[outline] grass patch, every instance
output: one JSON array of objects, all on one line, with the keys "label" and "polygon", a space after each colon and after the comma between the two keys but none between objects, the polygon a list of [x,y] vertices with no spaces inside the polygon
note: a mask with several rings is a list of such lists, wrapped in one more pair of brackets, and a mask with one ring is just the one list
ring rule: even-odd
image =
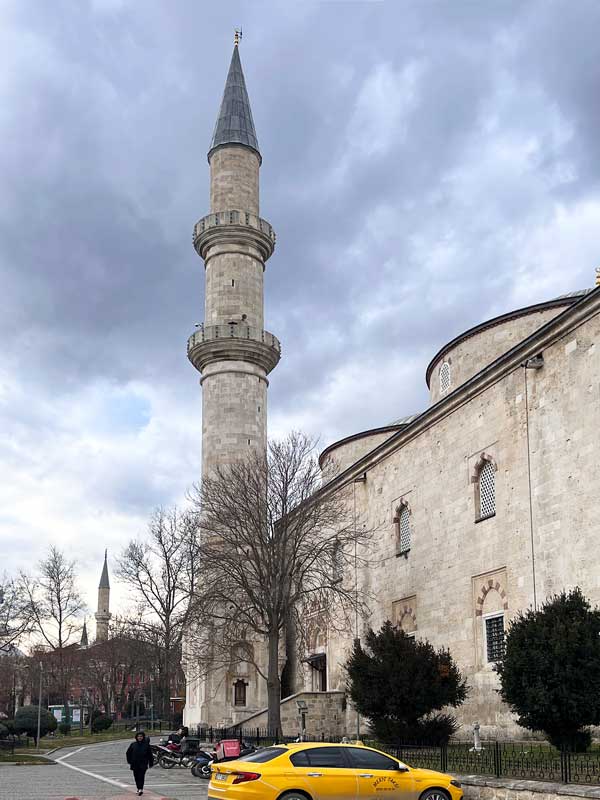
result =
[{"label": "grass patch", "polygon": [[0,765],[8,763],[14,765],[44,765],[55,764],[55,761],[38,754],[34,754],[15,752],[14,754],[6,753],[0,753]]}]

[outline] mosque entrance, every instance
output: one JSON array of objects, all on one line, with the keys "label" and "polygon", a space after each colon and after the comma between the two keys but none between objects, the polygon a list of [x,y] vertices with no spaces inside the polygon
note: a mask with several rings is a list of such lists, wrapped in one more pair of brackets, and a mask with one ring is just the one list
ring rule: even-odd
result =
[{"label": "mosque entrance", "polygon": [[327,658],[325,653],[317,653],[307,657],[305,661],[311,668],[311,690],[317,692],[323,692],[327,691]]}]

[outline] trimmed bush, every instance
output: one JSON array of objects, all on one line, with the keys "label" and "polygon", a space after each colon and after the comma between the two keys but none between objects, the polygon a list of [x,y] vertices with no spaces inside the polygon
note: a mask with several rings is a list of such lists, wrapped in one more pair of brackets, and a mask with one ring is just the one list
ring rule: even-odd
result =
[{"label": "trimmed bush", "polygon": [[495,667],[500,677],[502,698],[518,716],[518,723],[529,730],[544,732],[554,746],[576,752],[580,752],[589,748],[591,739],[587,726],[600,724],[600,608],[593,608],[578,587],[569,593],[564,592],[551,598],[537,611],[531,610],[518,614],[509,626],[503,660]]},{"label": "trimmed bush", "polygon": [[463,702],[467,694],[466,682],[448,650],[435,650],[428,641],[413,639],[387,621],[378,633],[369,629],[365,639],[366,649],[357,640],[346,664],[348,678],[347,687],[352,702],[361,715],[368,718],[371,729],[379,740],[390,742],[445,744],[458,727],[453,716],[439,711],[448,706],[457,707]]},{"label": "trimmed bush", "polygon": [[113,722],[111,718],[104,714],[100,714],[93,717],[92,724],[92,732],[97,733],[107,730],[111,727]]},{"label": "trimmed bush", "polygon": [[[16,713],[14,723],[15,731],[18,735],[24,733],[28,736],[32,737],[37,742],[38,706],[31,705],[19,708]],[[40,737],[44,737],[49,732],[55,731],[57,727],[57,721],[53,714],[43,707],[40,714]]]},{"label": "trimmed bush", "polygon": [[58,724],[58,730],[61,734],[65,735],[69,735],[71,731],[71,724],[67,722],[62,722]]}]

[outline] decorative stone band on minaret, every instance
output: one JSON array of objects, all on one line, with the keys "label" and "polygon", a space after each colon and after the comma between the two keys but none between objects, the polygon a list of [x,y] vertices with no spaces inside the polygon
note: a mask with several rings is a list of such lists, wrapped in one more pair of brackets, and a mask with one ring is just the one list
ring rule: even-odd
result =
[{"label": "decorative stone band on minaret", "polygon": [[202,475],[206,476],[218,465],[224,465],[242,459],[250,448],[265,450],[267,441],[266,415],[268,375],[279,361],[281,350],[279,339],[264,329],[263,301],[265,264],[274,251],[276,237],[272,226],[259,216],[259,170],[262,163],[237,45],[233,52],[220,110],[208,155],[210,170],[210,212],[194,226],[193,245],[205,264],[205,320],[188,339],[188,358],[201,375],[203,406],[202,452]]}]

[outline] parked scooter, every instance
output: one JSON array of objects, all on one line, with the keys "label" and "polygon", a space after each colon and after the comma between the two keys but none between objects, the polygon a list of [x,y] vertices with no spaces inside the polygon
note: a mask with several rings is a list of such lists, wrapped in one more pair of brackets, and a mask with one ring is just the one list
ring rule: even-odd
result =
[{"label": "parked scooter", "polygon": [[243,757],[255,752],[257,748],[251,745],[244,743],[240,744],[238,740],[225,740],[233,747],[224,746],[225,742],[220,742],[217,746],[216,751],[210,754],[202,751],[198,752],[196,760],[191,769],[192,774],[196,777],[204,779],[209,779],[211,775],[212,766],[217,763],[221,763],[243,759]]},{"label": "parked scooter", "polygon": [[196,778],[209,779],[211,775],[211,766],[214,762],[216,755],[214,751],[210,753],[206,751],[199,750],[194,759],[194,762],[191,767],[191,772]]}]

